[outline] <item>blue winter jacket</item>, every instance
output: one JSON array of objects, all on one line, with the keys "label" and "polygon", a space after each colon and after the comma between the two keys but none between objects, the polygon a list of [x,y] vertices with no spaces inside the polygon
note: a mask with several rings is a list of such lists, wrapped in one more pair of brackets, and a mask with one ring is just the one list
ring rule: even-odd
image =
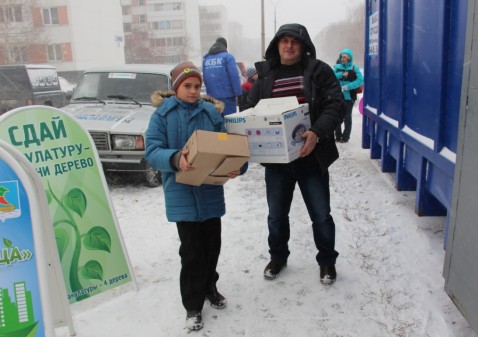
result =
[{"label": "blue winter jacket", "polygon": [[239,74],[234,56],[227,52],[227,49],[221,43],[215,43],[210,49],[208,53],[204,55],[202,67],[204,82],[206,89],[208,95],[218,99],[234,97],[242,95],[242,89]]},{"label": "blue winter jacket", "polygon": [[176,96],[165,97],[164,93],[155,92],[152,97],[153,105],[159,105],[151,117],[146,134],[146,159],[153,167],[161,171],[166,208],[166,215],[169,222],[189,221],[204,221],[211,218],[224,216],[225,212],[225,203],[223,186],[211,185],[192,186],[176,182],[175,176],[177,169],[171,165],[171,160],[174,155],[183,148],[189,138],[195,130],[202,130],[220,132],[225,132],[224,120],[216,109],[222,104],[216,101],[217,106],[200,98],[197,103],[190,103],[177,99]]},{"label": "blue winter jacket", "polygon": [[[339,59],[338,63],[334,66],[334,72],[337,78],[340,82],[341,87],[344,88],[345,85],[347,89],[342,89],[345,100],[352,100],[350,93],[350,89],[356,89],[363,85],[364,81],[363,75],[361,72],[359,67],[353,64],[353,53],[351,49],[346,48],[341,51],[339,55]],[[354,70],[357,76],[355,80],[351,81],[343,77],[343,71]],[[349,62],[345,64],[340,63],[340,56],[343,54],[347,54],[350,58]]]}]

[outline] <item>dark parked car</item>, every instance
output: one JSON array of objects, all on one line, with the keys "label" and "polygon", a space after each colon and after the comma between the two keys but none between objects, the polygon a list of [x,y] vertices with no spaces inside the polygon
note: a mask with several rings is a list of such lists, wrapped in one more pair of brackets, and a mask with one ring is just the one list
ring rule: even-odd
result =
[{"label": "dark parked car", "polygon": [[4,65],[0,66],[0,114],[15,108],[30,105],[45,105],[60,108],[66,104],[65,96],[60,86],[56,68],[49,65],[35,65],[28,64],[24,65]]}]

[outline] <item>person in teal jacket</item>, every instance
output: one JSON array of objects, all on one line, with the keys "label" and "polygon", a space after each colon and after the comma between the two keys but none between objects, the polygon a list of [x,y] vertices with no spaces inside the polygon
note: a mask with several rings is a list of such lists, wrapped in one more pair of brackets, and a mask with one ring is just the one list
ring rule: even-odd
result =
[{"label": "person in teal jacket", "polygon": [[[203,130],[215,132],[226,132],[222,115],[223,103],[210,97],[199,97],[203,78],[197,67],[189,61],[176,66],[171,72],[173,92],[164,93],[157,91],[151,97],[153,105],[157,107],[150,120],[146,135],[146,159],[153,167],[162,172],[163,188],[165,199],[167,221],[176,222],[181,245],[178,252],[181,257],[180,289],[183,304],[187,312],[186,319],[186,329],[191,330],[198,330],[204,327],[201,314],[205,300],[208,300],[214,309],[226,308],[226,299],[218,291],[216,286],[219,276],[216,270],[221,247],[221,218],[225,213],[224,188],[220,185],[208,185],[192,186],[176,182],[175,173],[179,171],[189,171],[194,168],[186,161],[188,150],[183,150],[185,144],[195,130]],[[233,179],[247,170],[247,163],[240,170],[231,172],[227,175]]]},{"label": "person in teal jacket", "polygon": [[344,124],[344,129],[342,132],[342,125],[338,126],[335,131],[335,138],[337,142],[345,143],[349,141],[352,128],[352,112],[354,104],[357,99],[356,89],[363,85],[363,76],[359,67],[353,64],[353,53],[351,49],[346,48],[341,51],[337,63],[334,67],[334,72],[337,78],[340,82],[346,105],[346,111],[343,124]]}]

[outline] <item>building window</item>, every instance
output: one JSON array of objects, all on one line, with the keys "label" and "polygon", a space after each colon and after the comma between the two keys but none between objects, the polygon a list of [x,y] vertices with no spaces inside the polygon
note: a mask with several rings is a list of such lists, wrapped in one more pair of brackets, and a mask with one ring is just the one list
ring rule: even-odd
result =
[{"label": "building window", "polygon": [[48,9],[43,9],[43,16],[44,24],[47,25],[55,25],[59,24],[58,15],[58,9],[56,8],[46,8]]},{"label": "building window", "polygon": [[146,15],[139,15],[138,18],[138,22],[141,23],[146,23]]},{"label": "building window", "polygon": [[159,63],[172,64],[176,64],[182,61],[181,60],[179,56],[180,55],[173,55],[171,56],[159,56],[158,59]]},{"label": "building window", "polygon": [[152,4],[148,5],[148,11],[152,11],[156,12],[160,11],[160,5],[162,4],[160,4],[154,3],[156,4]]},{"label": "building window", "polygon": [[159,28],[159,23],[155,21],[151,22],[149,22],[148,25],[149,29],[152,30],[158,30]]},{"label": "building window", "polygon": [[145,6],[145,0],[137,0],[137,6]]},{"label": "building window", "polygon": [[183,6],[182,8],[183,4],[180,2],[174,2],[173,4],[172,2],[173,10],[176,11],[182,10]]},{"label": "building window", "polygon": [[208,19],[220,19],[221,17],[220,13],[216,12],[213,12],[208,14]]},{"label": "building window", "polygon": [[129,32],[133,31],[131,29],[131,23],[123,23],[123,26],[124,32]]},{"label": "building window", "polygon": [[178,29],[182,29],[183,27],[183,21],[181,20],[174,20],[172,21],[164,20],[162,21],[157,21],[149,22],[149,29],[154,30],[163,30]]},{"label": "building window", "polygon": [[26,47],[13,47],[11,51],[11,58],[17,63],[28,63],[28,52]]},{"label": "building window", "polygon": [[130,15],[132,11],[131,10],[131,6],[123,6],[122,9],[122,14],[125,15]]},{"label": "building window", "polygon": [[48,48],[48,60],[51,61],[62,61],[63,59],[62,55],[61,46],[60,44],[53,44],[55,45],[50,45],[46,48]]},{"label": "building window", "polygon": [[179,2],[174,2],[172,3],[163,3],[155,4],[154,7],[154,11],[179,11],[183,10],[183,3]]},{"label": "building window", "polygon": [[175,20],[171,21],[171,28],[174,29],[182,29],[183,27],[183,21],[181,20]]},{"label": "building window", "polygon": [[22,9],[20,5],[15,5],[17,6],[4,7],[0,8],[0,22],[23,22]]},{"label": "building window", "polygon": [[184,45],[184,37],[175,37],[172,42],[174,47],[183,47]]},{"label": "building window", "polygon": [[221,26],[220,24],[215,24],[211,23],[213,24],[203,24],[201,28],[202,31],[209,32],[220,31],[222,27]]},{"label": "building window", "polygon": [[168,21],[159,21],[159,29],[162,30],[169,30],[171,27],[170,23],[172,22]]},{"label": "building window", "polygon": [[160,38],[156,39],[152,39],[151,42],[152,47],[167,47],[166,41],[167,40],[163,38]]},{"label": "building window", "polygon": [[182,47],[185,45],[185,41],[184,37],[175,37],[171,38],[164,38],[152,39],[150,44],[154,47]]}]

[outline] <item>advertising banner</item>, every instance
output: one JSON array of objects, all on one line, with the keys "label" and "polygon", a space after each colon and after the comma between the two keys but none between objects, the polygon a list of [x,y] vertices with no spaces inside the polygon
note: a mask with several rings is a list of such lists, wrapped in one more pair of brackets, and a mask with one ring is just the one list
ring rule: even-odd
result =
[{"label": "advertising banner", "polygon": [[16,174],[7,163],[0,158],[0,337],[45,337],[39,282],[37,277],[38,269],[34,253],[34,243],[32,229],[32,219],[30,211],[30,204],[24,187]]},{"label": "advertising banner", "polygon": [[77,302],[133,280],[131,269],[101,166],[95,147],[88,132],[73,118],[59,109],[43,106],[31,106],[12,110],[0,117],[0,138],[10,144],[27,158],[41,178],[46,195],[69,302]]}]

